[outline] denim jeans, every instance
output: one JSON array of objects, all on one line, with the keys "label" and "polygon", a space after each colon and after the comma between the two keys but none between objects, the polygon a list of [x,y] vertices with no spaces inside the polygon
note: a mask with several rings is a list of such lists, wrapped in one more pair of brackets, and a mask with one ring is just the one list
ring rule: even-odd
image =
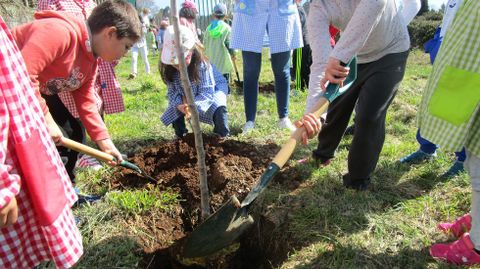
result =
[{"label": "denim jeans", "polygon": [[[258,53],[246,51],[242,51],[244,83],[243,87],[244,93],[244,102],[246,121],[255,121],[258,97],[259,76],[261,68],[261,53]],[[277,105],[277,110],[279,118],[283,118],[288,116],[289,95],[290,89],[290,51],[271,54],[271,64],[275,79],[275,89]]]},{"label": "denim jeans", "polygon": [[[225,137],[229,135],[228,121],[228,117],[227,110],[225,106],[221,106],[216,109],[213,116],[214,126],[214,133],[215,133],[222,137]],[[188,131],[185,124],[185,119],[183,115],[177,119],[172,123],[175,133],[177,137],[183,137]]]},{"label": "denim jeans", "polygon": [[[433,154],[436,150],[438,147],[437,145],[422,137],[420,131],[418,128],[416,138],[418,142],[420,145],[420,149],[424,152],[429,154]],[[459,152],[455,152],[456,157],[459,162],[464,162],[466,158],[465,148],[461,148],[463,149]]]}]

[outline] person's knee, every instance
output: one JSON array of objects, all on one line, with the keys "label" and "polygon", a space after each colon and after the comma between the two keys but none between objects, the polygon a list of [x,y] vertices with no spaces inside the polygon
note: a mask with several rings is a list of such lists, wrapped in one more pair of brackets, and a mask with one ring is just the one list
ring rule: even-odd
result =
[{"label": "person's knee", "polygon": [[358,126],[362,126],[366,128],[372,128],[376,127],[378,128],[382,126],[383,121],[381,116],[380,115],[363,113],[356,113],[355,116],[355,125]]}]

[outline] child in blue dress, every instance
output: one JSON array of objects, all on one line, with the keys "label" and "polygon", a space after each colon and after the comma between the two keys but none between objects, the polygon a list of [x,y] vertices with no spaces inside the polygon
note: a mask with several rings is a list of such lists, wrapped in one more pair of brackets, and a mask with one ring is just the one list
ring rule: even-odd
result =
[{"label": "child in blue dress", "polygon": [[[229,136],[228,120],[226,104],[226,99],[228,92],[228,84],[226,80],[223,76],[204,56],[201,49],[197,46],[194,34],[191,30],[184,26],[180,26],[180,45],[184,53],[187,66],[190,83],[194,97],[194,101],[199,114],[200,121],[209,124],[214,125],[214,132],[221,137]],[[163,48],[161,57],[160,70],[162,78],[167,86],[167,94],[169,103],[167,109],[161,117],[162,122],[166,125],[172,124],[177,137],[182,137],[188,132],[186,126],[185,121],[190,115],[180,77],[179,66],[175,48],[174,31],[173,26],[168,26],[165,31]]]}]

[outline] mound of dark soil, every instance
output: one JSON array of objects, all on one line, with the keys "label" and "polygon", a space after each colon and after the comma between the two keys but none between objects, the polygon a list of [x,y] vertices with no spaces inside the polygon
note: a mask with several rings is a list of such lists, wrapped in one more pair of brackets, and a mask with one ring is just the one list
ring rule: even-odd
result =
[{"label": "mound of dark soil", "polygon": [[[198,268],[198,264],[193,267],[181,265],[172,258],[172,251],[168,249],[173,243],[182,239],[199,224],[200,214],[200,195],[197,162],[194,139],[193,135],[189,135],[184,138],[147,147],[134,154],[128,159],[160,182],[154,187],[164,190],[168,188],[181,194],[181,206],[168,213],[157,212],[142,217],[142,222],[139,224],[138,220],[131,220],[131,225],[139,225],[155,236],[155,242],[152,246],[152,240],[145,240],[143,245],[146,255],[142,268]],[[214,212],[234,194],[241,201],[256,183],[272,158],[280,148],[272,142],[260,145],[247,143],[231,140],[220,140],[216,137],[204,136],[204,144],[211,202],[211,211]],[[149,181],[136,173],[122,168],[113,177],[112,184],[115,189],[135,189],[144,188]],[[249,255],[246,251],[241,249],[217,260],[209,260],[208,265],[199,268],[244,268],[251,267],[239,261]],[[294,188],[298,186],[299,178],[284,170],[275,178],[275,182],[287,182],[290,187]]]}]

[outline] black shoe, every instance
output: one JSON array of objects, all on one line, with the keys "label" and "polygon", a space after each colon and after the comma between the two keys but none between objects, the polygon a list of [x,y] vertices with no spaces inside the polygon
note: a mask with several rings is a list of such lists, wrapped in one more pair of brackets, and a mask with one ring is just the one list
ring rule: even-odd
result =
[{"label": "black shoe", "polygon": [[360,179],[352,180],[349,175],[350,174],[347,174],[343,175],[343,183],[344,187],[360,191],[365,191],[367,190],[370,183],[370,178],[364,179]]}]

